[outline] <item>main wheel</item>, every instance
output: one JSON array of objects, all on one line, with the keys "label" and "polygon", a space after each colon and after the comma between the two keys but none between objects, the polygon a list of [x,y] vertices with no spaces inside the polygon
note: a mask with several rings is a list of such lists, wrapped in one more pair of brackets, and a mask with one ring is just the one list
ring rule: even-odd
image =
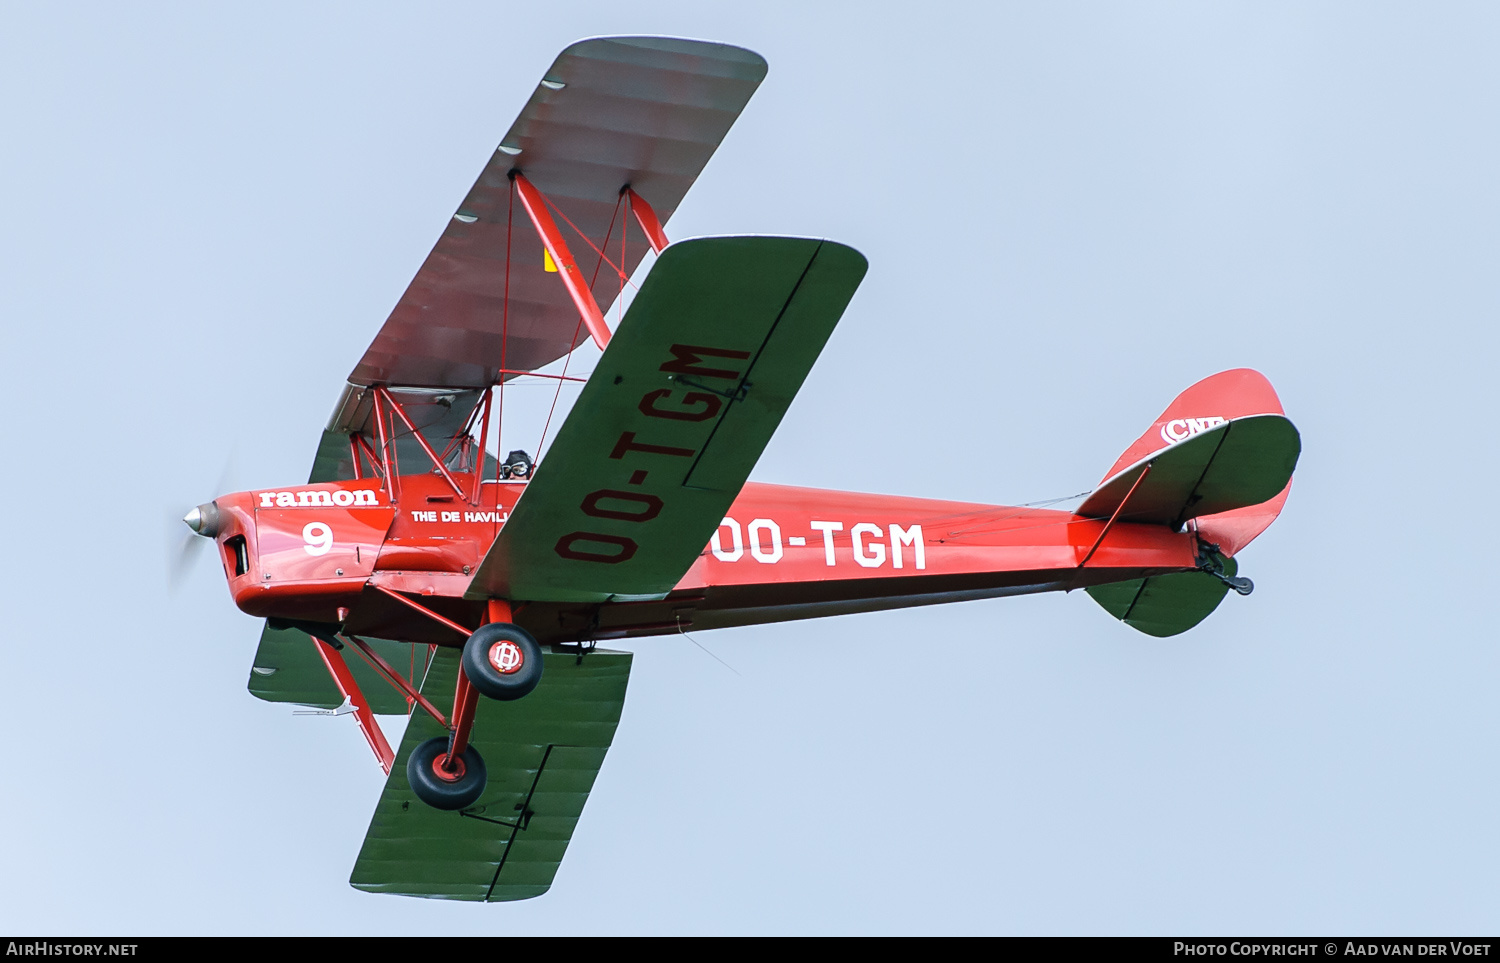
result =
[{"label": "main wheel", "polygon": [[487,777],[484,763],[478,752],[470,745],[455,761],[453,771],[443,769],[442,762],[447,753],[449,738],[440,736],[424,741],[412,751],[406,767],[408,780],[415,794],[421,801],[434,808],[447,811],[464,809],[477,801],[486,787]]},{"label": "main wheel", "polygon": [[535,689],[541,679],[543,667],[541,648],[532,636],[520,626],[510,623],[490,623],[480,627],[465,644],[461,658],[464,671],[471,684],[481,693],[493,699],[504,701],[519,699]]}]

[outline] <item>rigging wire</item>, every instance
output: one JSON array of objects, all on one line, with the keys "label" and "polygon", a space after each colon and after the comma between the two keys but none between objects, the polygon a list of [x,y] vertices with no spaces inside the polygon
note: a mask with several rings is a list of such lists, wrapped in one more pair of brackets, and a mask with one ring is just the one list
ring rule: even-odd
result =
[{"label": "rigging wire", "polygon": [[[543,447],[561,392],[573,354],[576,350],[583,323],[583,317],[581,313],[571,343],[572,347],[564,360],[562,378],[558,380],[557,386],[536,452],[536,461],[540,462]],[[593,287],[603,263],[609,263],[621,280],[621,296],[628,279],[625,274],[606,257],[603,249],[594,245],[590,239],[553,203],[543,194],[543,201],[556,212],[599,256],[590,285],[590,295],[593,295]],[[607,246],[620,210],[621,202],[625,200],[625,194],[621,193],[617,200],[608,230],[604,239],[604,245]],[[628,220],[622,225],[622,264],[624,260],[625,241],[628,231]],[[623,301],[622,296],[616,301]]]},{"label": "rigging wire", "polygon": [[[628,189],[619,195],[625,204],[626,214],[622,222],[622,231],[620,261],[622,265],[628,263],[626,252],[626,244],[629,232],[631,208],[631,193]],[[615,303],[618,309],[616,326],[616,330],[623,321],[624,307],[624,280],[623,275]]]},{"label": "rigging wire", "polygon": [[[546,420],[542,434],[537,446],[535,462],[539,464],[542,456],[543,446],[564,382],[560,379],[557,383],[557,388]],[[583,317],[581,313],[573,336],[575,343],[583,327]],[[565,359],[562,374],[565,378],[574,352],[570,352]]]},{"label": "rigging wire", "polygon": [[1034,502],[1022,503],[1021,507],[1045,507],[1062,502],[1085,497],[1093,492],[1092,489],[1071,495]]},{"label": "rigging wire", "polygon": [[[604,251],[593,243],[567,216],[564,212],[553,203],[550,198],[543,195],[542,199],[547,206],[567,223],[580,238],[596,253],[600,256],[604,263],[608,263],[612,269],[621,279],[625,283],[630,283],[632,288],[636,286],[629,281],[628,277],[621,267],[616,265],[608,259]],[[616,206],[618,210],[618,200]]]},{"label": "rigging wire", "polygon": [[686,632],[682,625],[680,616],[674,616],[679,633],[685,638],[737,676],[743,678],[740,672],[726,662],[704,646]]},{"label": "rigging wire", "polygon": [[[502,308],[502,327],[501,370],[507,369],[509,288],[512,247],[512,235],[514,200],[516,188],[513,179],[509,182],[506,241],[506,251]],[[499,402],[496,420],[496,481],[501,480],[501,463],[498,454],[504,450],[502,441],[503,429],[505,380],[503,373],[499,378]],[[483,451],[479,456],[479,473],[483,475]]]},{"label": "rigging wire", "polygon": [[[607,249],[609,240],[612,234],[614,224],[619,214],[621,202],[626,196],[621,194],[612,213],[612,217],[603,242],[603,248]],[[589,287],[591,295],[597,280],[598,274],[604,262],[603,250],[599,251],[600,256],[591,279]]]}]

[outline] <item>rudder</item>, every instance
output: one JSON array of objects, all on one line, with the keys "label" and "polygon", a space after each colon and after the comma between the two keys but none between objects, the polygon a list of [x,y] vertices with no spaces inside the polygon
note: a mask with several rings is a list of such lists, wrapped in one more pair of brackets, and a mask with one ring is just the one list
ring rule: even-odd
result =
[{"label": "rudder", "polygon": [[1079,507],[1077,515],[1105,519],[1119,513],[1120,520],[1168,525],[1175,530],[1194,518],[1199,530],[1221,528],[1234,546],[1225,550],[1231,556],[1266,528],[1279,512],[1300,452],[1300,435],[1286,417],[1273,389],[1264,377],[1251,369],[1235,369],[1206,378],[1181,393],[1152,425],[1114,464],[1099,487]]}]

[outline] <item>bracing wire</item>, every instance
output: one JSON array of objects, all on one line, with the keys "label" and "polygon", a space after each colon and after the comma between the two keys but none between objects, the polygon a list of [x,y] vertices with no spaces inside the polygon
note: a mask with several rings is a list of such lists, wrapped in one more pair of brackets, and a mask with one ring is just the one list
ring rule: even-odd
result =
[{"label": "bracing wire", "polygon": [[737,676],[743,678],[743,676],[737,670],[700,643],[686,632],[682,625],[680,617],[674,616],[680,634],[689,641],[718,662]]}]

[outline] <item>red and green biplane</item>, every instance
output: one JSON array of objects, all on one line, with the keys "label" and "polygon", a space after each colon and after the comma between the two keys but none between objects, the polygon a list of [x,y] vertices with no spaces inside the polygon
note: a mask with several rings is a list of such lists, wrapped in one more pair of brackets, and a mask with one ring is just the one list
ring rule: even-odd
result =
[{"label": "red and green biplane", "polygon": [[[188,527],[215,542],[236,605],[266,622],[248,684],[255,697],[353,715],[388,777],[350,881],[361,890],[447,899],[519,900],[547,891],[617,728],[632,657],[600,646],[612,640],[1081,587],[1116,618],[1151,636],[1176,635],[1207,617],[1230,590],[1250,593],[1233,557],[1273,521],[1284,503],[1301,444],[1268,381],[1252,370],[1223,371],[1185,390],[1124,454],[1074,512],[794,488],[746,481],[867,270],[858,251],[827,239],[724,235],[669,242],[663,228],[767,72],[763,58],[735,46],[650,36],[581,40],[554,61],[348,380],[318,447],[308,484],[224,495],[188,513]],[[567,356],[588,339],[603,353],[541,463],[516,450],[502,460],[487,451],[504,384]],[[657,258],[612,332],[597,294],[622,292],[649,248]],[[374,716],[411,714],[400,748],[390,747]]]}]

